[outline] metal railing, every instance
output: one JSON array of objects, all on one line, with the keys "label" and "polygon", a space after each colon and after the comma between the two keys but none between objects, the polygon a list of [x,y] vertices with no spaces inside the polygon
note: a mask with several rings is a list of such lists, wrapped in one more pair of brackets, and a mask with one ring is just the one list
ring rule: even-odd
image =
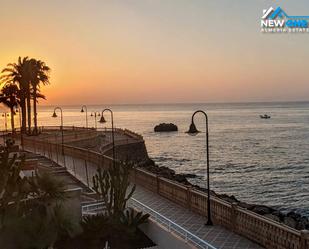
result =
[{"label": "metal railing", "polygon": [[[205,249],[218,249],[211,245],[202,239],[198,237],[179,225],[167,218],[161,214],[137,200],[132,197],[129,201],[129,206],[136,210],[141,211],[150,215],[151,219],[165,227],[169,231],[167,232],[173,233],[178,236],[185,240],[186,243],[190,243],[198,248]],[[82,216],[90,215],[94,215],[104,213],[105,209],[105,205],[102,201],[89,204],[82,206]]]},{"label": "metal railing", "polygon": [[106,210],[105,204],[102,202],[95,202],[90,204],[82,205],[82,216],[93,215],[104,213]]},{"label": "metal railing", "polygon": [[133,198],[132,197],[129,201],[129,206],[130,206],[135,209],[149,214],[152,219],[163,226],[171,233],[173,233],[177,235],[183,239],[188,243],[192,244],[198,248],[207,249],[217,249],[217,248],[211,245],[202,239],[193,234],[187,230],[166,217],[152,209],[144,204]]}]

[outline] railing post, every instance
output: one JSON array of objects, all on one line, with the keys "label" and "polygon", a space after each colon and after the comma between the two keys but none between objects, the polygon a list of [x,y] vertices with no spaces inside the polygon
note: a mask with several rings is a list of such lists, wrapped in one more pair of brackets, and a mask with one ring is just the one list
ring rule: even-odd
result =
[{"label": "railing post", "polygon": [[34,140],[34,152],[36,155],[37,150],[36,152],[36,140]]},{"label": "railing post", "polygon": [[301,233],[301,248],[299,249],[308,249],[309,245],[309,231],[307,230],[302,230]]},{"label": "railing post", "polygon": [[44,151],[46,151],[46,147],[47,143],[45,142],[43,146],[43,155],[46,156],[46,152]]},{"label": "railing post", "polygon": [[88,169],[87,160],[85,159],[84,161],[85,169],[87,184],[88,188],[89,186],[89,182],[88,173]]},{"label": "railing post", "polygon": [[53,162],[53,156],[52,152],[53,154],[52,150],[51,143],[47,144],[49,145],[48,148],[49,148],[48,153],[49,151],[48,155],[49,153],[49,159],[52,159]]},{"label": "railing post", "polygon": [[72,160],[73,166],[74,175],[76,176],[76,172],[75,161],[74,156],[72,156]]},{"label": "railing post", "polygon": [[235,202],[234,201],[231,205],[231,211],[230,222],[231,222],[230,226],[232,231],[236,233],[237,231],[237,203]]},{"label": "railing post", "polygon": [[59,164],[59,160],[58,149],[58,143],[55,144],[56,148],[56,152],[57,164]]},{"label": "railing post", "polygon": [[160,180],[158,175],[156,175],[156,190],[159,195],[160,191],[160,181],[158,180]]},{"label": "railing post", "polygon": [[89,149],[87,152],[87,158],[84,160],[85,164],[86,177],[87,181],[87,185],[89,188],[89,183],[88,168],[88,164],[87,160],[89,159]]},{"label": "railing post", "polygon": [[187,206],[190,211],[191,209],[191,188],[189,185],[187,188]]}]

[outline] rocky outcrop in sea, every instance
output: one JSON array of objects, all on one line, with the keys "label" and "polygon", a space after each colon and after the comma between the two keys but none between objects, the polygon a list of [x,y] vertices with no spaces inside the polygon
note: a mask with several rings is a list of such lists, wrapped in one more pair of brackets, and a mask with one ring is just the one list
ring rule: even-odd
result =
[{"label": "rocky outcrop in sea", "polygon": [[172,123],[162,123],[160,124],[155,126],[154,129],[155,132],[169,132],[178,131],[178,129],[177,125],[176,125]]}]

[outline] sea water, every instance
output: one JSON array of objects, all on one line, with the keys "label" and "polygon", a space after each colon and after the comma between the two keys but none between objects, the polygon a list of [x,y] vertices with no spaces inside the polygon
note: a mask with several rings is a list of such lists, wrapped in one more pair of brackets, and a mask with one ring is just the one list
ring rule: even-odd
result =
[{"label": "sea water", "polygon": [[[206,111],[209,119],[210,169],[210,188],[219,193],[224,193],[235,196],[242,201],[273,206],[285,211],[293,210],[309,216],[309,102],[299,102],[297,103],[244,103],[222,104],[173,104],[139,105],[100,105],[88,106],[88,121],[90,127],[95,127],[95,116],[90,113],[99,112],[104,108],[109,107],[114,110],[114,122],[116,127],[127,128],[140,134],[144,137],[149,155],[159,166],[166,166],[180,173],[197,174],[197,178],[191,179],[191,181],[204,187],[206,186],[206,155],[205,132],[205,118],[201,115],[196,115],[196,127],[203,132],[194,137],[184,133],[188,130],[193,112],[199,109]],[[64,125],[85,126],[85,113],[80,112],[82,106],[63,106]],[[52,118],[53,107],[40,107],[38,115],[40,125],[60,125],[60,118]],[[155,133],[153,129],[155,125],[163,122],[177,124],[179,132],[163,133]],[[103,125],[97,122],[97,127],[110,127],[110,118],[107,112],[105,118],[109,121]],[[258,115],[265,114],[271,115],[271,119],[261,119]],[[4,117],[1,123],[3,129]],[[18,126],[18,117],[16,121]]]}]

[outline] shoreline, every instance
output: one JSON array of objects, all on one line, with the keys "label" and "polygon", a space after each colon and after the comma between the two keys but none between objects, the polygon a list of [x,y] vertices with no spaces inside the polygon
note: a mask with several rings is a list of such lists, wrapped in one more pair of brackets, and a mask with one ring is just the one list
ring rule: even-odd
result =
[{"label": "shoreline", "polygon": [[[295,229],[300,230],[309,229],[309,217],[304,216],[294,211],[289,211],[285,212],[281,211],[277,208],[270,206],[254,203],[250,203],[238,200],[234,195],[222,194],[211,190],[212,195],[225,201],[232,204],[235,204],[240,207],[251,211],[258,214]],[[143,143],[143,147],[133,148],[131,145],[130,148],[122,146],[117,149],[118,156],[123,160],[128,160],[127,156],[128,148],[131,152],[131,160],[137,163],[137,167],[144,169],[149,172],[155,174],[159,176],[191,187],[195,189],[204,192],[208,189],[199,186],[199,185],[191,183],[188,179],[198,178],[198,176],[194,174],[177,174],[174,170],[169,168],[165,166],[158,166],[154,160],[149,157],[146,149]],[[89,149],[100,152],[101,139],[90,140],[86,139],[78,142],[77,141],[71,142],[76,146]],[[126,153],[121,153],[124,149]],[[139,153],[134,153],[134,151],[139,151]]]},{"label": "shoreline", "polygon": [[[309,218],[298,213],[294,211],[290,211],[285,213],[276,208],[270,206],[252,203],[249,203],[238,200],[234,195],[220,194],[215,192],[211,190],[211,194],[219,198],[232,204],[232,203],[258,214],[266,217],[286,225],[297,230],[309,229]],[[158,166],[151,158],[149,160],[137,166],[150,172],[158,175],[165,178],[194,188],[201,191],[206,192],[207,189],[195,184],[190,183],[189,178],[195,178],[199,176],[192,174],[178,174],[173,170],[167,167],[163,166]]]}]

